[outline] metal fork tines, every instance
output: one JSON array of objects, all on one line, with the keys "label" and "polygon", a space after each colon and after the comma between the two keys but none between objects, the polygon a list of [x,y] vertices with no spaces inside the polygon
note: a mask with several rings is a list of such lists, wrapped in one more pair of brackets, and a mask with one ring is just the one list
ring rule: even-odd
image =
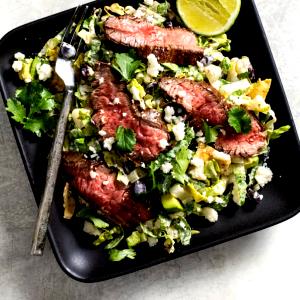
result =
[{"label": "metal fork tines", "polygon": [[71,20],[64,32],[59,53],[55,67],[55,71],[65,84],[65,95],[57,126],[55,135],[48,161],[48,166],[44,191],[39,208],[39,210],[34,233],[31,254],[34,255],[42,255],[45,243],[47,229],[51,206],[58,172],[60,164],[64,139],[68,117],[72,105],[72,101],[75,84],[75,75],[72,63],[74,59],[75,59],[81,45],[81,40],[77,35],[82,25],[88,10],[88,6],[82,7],[81,5],[76,8]]}]

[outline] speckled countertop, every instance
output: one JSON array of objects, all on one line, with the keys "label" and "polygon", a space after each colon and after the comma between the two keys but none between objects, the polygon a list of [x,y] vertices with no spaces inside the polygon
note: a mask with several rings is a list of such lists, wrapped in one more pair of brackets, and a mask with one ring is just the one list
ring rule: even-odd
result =
[{"label": "speckled countertop", "polygon": [[[74,299],[146,299],[186,299],[190,300],[197,299],[214,300],[251,299],[299,299],[300,241],[300,219],[299,215],[279,225],[176,260],[128,275],[97,284],[85,284],[74,281],[62,272],[56,262],[48,243],[43,257],[29,257],[31,240],[37,209],[30,188],[2,102],[0,102],[0,299],[7,300]],[[299,37],[300,15],[300,0],[285,1],[279,0],[255,0],[265,28],[299,132],[300,126],[300,41]],[[8,1],[0,0],[0,37],[15,27],[35,19],[75,6],[77,0],[22,0]]]}]

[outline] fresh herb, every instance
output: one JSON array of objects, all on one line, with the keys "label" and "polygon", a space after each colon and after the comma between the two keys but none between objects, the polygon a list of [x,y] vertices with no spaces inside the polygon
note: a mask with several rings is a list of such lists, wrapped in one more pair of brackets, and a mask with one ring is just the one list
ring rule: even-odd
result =
[{"label": "fresh herb", "polygon": [[192,157],[192,151],[188,149],[188,146],[184,147],[182,147],[176,154],[176,156],[174,160],[173,161],[173,165],[172,174],[174,179],[183,184],[185,183],[186,179],[186,174],[185,174],[189,165],[191,157]]},{"label": "fresh herb", "polygon": [[178,230],[179,236],[180,241],[182,245],[189,245],[190,243],[191,237],[192,235],[190,226],[184,217],[180,217],[174,220],[174,227]]},{"label": "fresh herb", "polygon": [[215,50],[229,52],[231,49],[231,45],[230,47],[231,40],[228,39],[226,34],[222,34],[215,36],[211,37],[199,36],[198,41],[199,46],[203,48],[211,48]]},{"label": "fresh herb", "polygon": [[270,140],[273,140],[279,138],[283,133],[287,132],[290,128],[290,126],[288,125],[284,125],[286,126],[283,126],[277,129],[273,130],[273,131],[270,136]]},{"label": "fresh herb", "polygon": [[132,51],[128,53],[118,53],[115,55],[115,59],[113,60],[112,67],[116,70],[121,74],[123,79],[127,81],[133,79],[135,71],[143,64],[140,60],[136,60],[135,56]]},{"label": "fresh herb", "polygon": [[131,152],[133,149],[136,143],[136,139],[135,134],[133,130],[128,128],[124,128],[123,126],[119,126],[116,131],[116,144],[119,150],[126,152]]},{"label": "fresh herb", "polygon": [[169,2],[165,1],[164,3],[160,3],[157,7],[157,13],[161,15],[162,16],[166,16],[170,7],[170,6]]},{"label": "fresh herb", "polygon": [[[157,175],[156,173],[165,162],[169,162],[173,164],[173,170],[175,164],[176,166],[175,167],[178,178],[182,179],[182,176],[179,176],[180,173],[181,175],[184,169],[185,165],[185,164],[182,159],[182,162],[177,166],[177,162],[173,159],[177,156],[178,151],[179,153],[181,149],[188,149],[189,146],[192,140],[194,139],[195,135],[193,128],[189,127],[187,127],[184,139],[176,144],[169,152],[160,154],[156,160],[151,162],[149,166],[149,175],[151,179],[152,183],[152,189],[158,188],[158,184],[156,179]],[[183,153],[182,153],[178,156],[184,157]],[[189,154],[189,151],[185,152]]]},{"label": "fresh herb", "polygon": [[135,259],[136,253],[133,249],[122,249],[124,250],[111,249],[109,252],[109,259],[112,261],[120,261],[126,258],[133,259]]},{"label": "fresh herb", "polygon": [[12,118],[17,122],[22,124],[24,128],[34,133],[39,137],[45,132],[53,128],[54,124],[53,120],[54,116],[54,110],[56,106],[54,95],[49,91],[41,84],[37,82],[32,82],[17,90],[14,98],[8,99],[7,104],[7,110],[12,114]]},{"label": "fresh herb", "polygon": [[250,132],[251,128],[251,119],[249,115],[246,110],[243,109],[238,107],[233,107],[228,113],[229,118],[228,119],[229,125],[238,133],[242,133],[246,134],[246,133]]},{"label": "fresh herb", "polygon": [[209,143],[213,143],[217,140],[218,134],[217,126],[213,127],[209,126],[204,120],[203,126],[205,138],[205,141],[208,145]]}]

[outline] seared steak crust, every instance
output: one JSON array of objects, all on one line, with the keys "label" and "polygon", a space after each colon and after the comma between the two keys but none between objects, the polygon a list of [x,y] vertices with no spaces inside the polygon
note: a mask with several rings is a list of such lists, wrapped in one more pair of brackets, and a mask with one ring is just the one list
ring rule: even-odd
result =
[{"label": "seared steak crust", "polygon": [[227,130],[227,134],[223,136],[219,136],[215,144],[216,149],[223,151],[233,156],[237,156],[246,158],[258,154],[266,145],[266,140],[267,136],[258,120],[254,117],[252,117],[252,128],[250,132],[246,134],[240,133],[229,133]]},{"label": "seared steak crust", "polygon": [[116,17],[112,16],[106,21],[104,26],[106,35],[108,39],[116,43],[135,48],[140,56],[145,57],[152,53],[157,57],[160,62],[173,62],[179,64],[194,64],[203,57],[203,49],[197,45],[197,39],[196,35],[187,29],[179,28],[163,28],[151,24],[145,20],[126,16]]},{"label": "seared steak crust", "polygon": [[187,79],[165,77],[161,79],[159,86],[171,97],[178,103],[183,106],[192,118],[192,124],[199,128],[202,124],[203,120],[207,121],[210,125],[224,125],[227,120],[227,106],[222,96],[218,91],[208,84],[204,82],[197,82]]},{"label": "seared steak crust", "polygon": [[63,167],[70,180],[70,184],[75,188],[82,197],[97,209],[104,215],[115,223],[126,227],[133,226],[150,219],[150,211],[141,203],[133,201],[129,188],[124,185],[120,182],[116,180],[116,174],[110,169],[98,162],[87,160],[81,154],[69,152],[63,154]]},{"label": "seared steak crust", "polygon": [[129,156],[133,160],[137,162],[146,162],[155,159],[163,149],[161,147],[161,140],[168,140],[169,136],[160,123],[151,122],[148,117],[147,120],[137,116],[132,107],[129,97],[125,91],[125,86],[117,81],[112,74],[110,66],[104,63],[98,63],[96,70],[96,82],[93,86],[97,86],[92,94],[91,101],[91,107],[94,109],[95,113],[93,117],[93,121],[98,128],[106,133],[105,134],[104,138],[115,137],[116,130],[120,126],[132,129],[135,133],[137,142]]}]

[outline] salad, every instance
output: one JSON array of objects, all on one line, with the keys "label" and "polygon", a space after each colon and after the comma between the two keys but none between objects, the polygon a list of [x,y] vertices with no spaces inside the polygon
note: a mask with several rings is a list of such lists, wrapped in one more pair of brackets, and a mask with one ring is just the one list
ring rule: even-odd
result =
[{"label": "salad", "polygon": [[[92,15],[84,21],[83,28],[78,34],[86,45],[74,62],[77,82],[73,108],[70,114],[63,150],[65,154],[63,164],[66,180],[63,196],[64,219],[81,218],[83,231],[93,237],[93,244],[106,249],[110,260],[134,259],[139,245],[143,244],[152,247],[162,247],[169,253],[176,251],[177,244],[189,245],[193,236],[200,234],[199,227],[193,228],[190,221],[191,216],[197,217],[200,222],[217,222],[219,214],[231,203],[241,207],[247,201],[260,202],[263,198],[260,190],[272,180],[273,174],[267,163],[270,142],[289,130],[290,126],[276,127],[276,117],[267,99],[272,79],[256,79],[254,69],[248,57],[230,57],[230,41],[226,34],[210,37],[197,35],[184,28],[180,19],[167,1],[161,2],[146,0],[135,8],[115,3],[102,9],[95,9]],[[63,31],[48,41],[40,52],[35,57],[26,57],[20,52],[16,53],[12,67],[24,83],[7,102],[7,109],[14,120],[27,130],[40,137],[53,134],[63,98],[64,86],[53,70],[60,47]],[[150,39],[150,29],[157,36],[154,41]],[[182,45],[187,38],[189,43]],[[146,27],[147,34],[142,35]]]}]

